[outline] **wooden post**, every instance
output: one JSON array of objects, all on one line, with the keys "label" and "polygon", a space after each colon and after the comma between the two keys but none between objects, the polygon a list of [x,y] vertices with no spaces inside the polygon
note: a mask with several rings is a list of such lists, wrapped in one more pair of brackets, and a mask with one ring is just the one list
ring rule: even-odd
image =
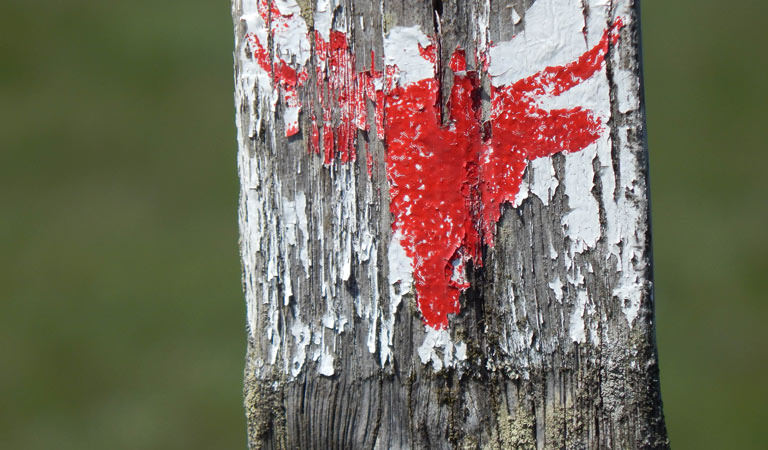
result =
[{"label": "wooden post", "polygon": [[645,127],[642,94],[638,5],[633,0],[479,0],[355,2],[351,0],[234,0],[236,99],[239,148],[241,250],[248,315],[248,351],[244,394],[251,448],[668,448],[660,397],[654,329]]}]

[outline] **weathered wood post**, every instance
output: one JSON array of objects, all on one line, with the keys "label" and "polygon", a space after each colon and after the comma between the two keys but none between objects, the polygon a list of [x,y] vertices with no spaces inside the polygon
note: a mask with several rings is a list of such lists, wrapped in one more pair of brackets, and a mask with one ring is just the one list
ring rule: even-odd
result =
[{"label": "weathered wood post", "polygon": [[248,313],[248,349],[245,390],[250,447],[254,448],[668,448],[660,397],[654,331],[646,150],[639,47],[639,12],[633,0],[415,0],[356,2],[349,0],[234,0],[236,95],[239,148],[241,248]]}]

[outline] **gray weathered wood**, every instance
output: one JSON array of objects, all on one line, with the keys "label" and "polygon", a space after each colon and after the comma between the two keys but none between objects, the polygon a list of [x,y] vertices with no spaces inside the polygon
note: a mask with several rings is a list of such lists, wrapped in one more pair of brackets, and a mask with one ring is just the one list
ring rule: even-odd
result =
[{"label": "gray weathered wood", "polygon": [[[234,0],[236,96],[238,112],[242,258],[249,317],[245,393],[250,448],[668,448],[661,406],[654,328],[644,111],[642,102],[638,5],[630,0],[614,0],[609,7],[611,18],[624,13],[630,21],[606,57],[605,77],[610,88],[609,161],[593,155],[586,181],[589,200],[597,205],[599,236],[595,244],[580,248],[564,224],[564,217],[576,209],[574,194],[567,195],[569,154],[551,156],[557,185],[549,199],[530,194],[516,208],[505,204],[497,227],[495,247],[485,248],[484,266],[467,271],[472,286],[461,295],[461,313],[450,319],[450,339],[467,344],[466,359],[445,358],[445,364],[424,364],[418,350],[426,336],[412,288],[397,305],[391,293],[388,256],[392,223],[385,163],[386,148],[373,131],[357,131],[357,161],[324,165],[322,156],[308,152],[311,110],[318,106],[313,59],[308,60],[310,80],[301,90],[300,133],[284,138],[283,102],[277,100],[274,113],[248,70],[251,50],[245,38],[250,23],[242,18],[258,1]],[[489,1],[477,0],[356,2],[340,0],[334,10],[334,27],[345,28],[353,43],[358,71],[369,67],[372,49],[376,70],[383,70],[383,37],[394,27],[417,26],[428,35],[439,35],[444,66],[457,44],[473,55],[482,42],[478,29],[492,42],[507,41],[525,29],[530,0]],[[310,30],[318,1],[297,2]],[[442,72],[444,108],[450,89],[451,78]],[[490,81],[483,79],[486,120]],[[530,185],[537,173],[529,164],[525,179]],[[622,102],[628,96],[640,102],[629,109]],[[365,166],[369,151],[373,162],[371,178]],[[590,2],[585,0],[583,13],[586,27]],[[515,25],[510,7],[522,17]],[[616,233],[616,226],[633,227]]]}]

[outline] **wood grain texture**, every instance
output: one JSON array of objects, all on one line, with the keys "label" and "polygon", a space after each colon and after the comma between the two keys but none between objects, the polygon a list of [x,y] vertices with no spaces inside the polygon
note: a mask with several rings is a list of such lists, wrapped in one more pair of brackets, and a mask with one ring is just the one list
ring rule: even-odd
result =
[{"label": "wood grain texture", "polygon": [[[249,22],[243,17],[255,7],[256,0],[234,0],[236,105],[239,146],[241,247],[248,314],[248,348],[244,386],[250,448],[668,448],[662,413],[655,342],[644,112],[642,93],[638,4],[628,0],[608,2],[608,18],[626,14],[630,23],[620,30],[619,44],[608,51],[604,76],[609,90],[606,152],[589,153],[587,180],[570,180],[576,154],[558,154],[549,158],[557,185],[548,197],[530,193],[515,207],[504,205],[493,247],[484,247],[484,266],[468,268],[470,287],[461,295],[461,312],[449,321],[450,342],[466,344],[466,359],[444,358],[445,364],[423,363],[419,351],[426,334],[412,287],[390,284],[389,258],[392,219],[385,162],[386,146],[372,130],[357,130],[356,162],[323,164],[323,157],[309,152],[311,112],[320,109],[313,58],[308,58],[310,80],[301,90],[300,133],[285,138],[282,101],[267,101],[250,71]],[[447,67],[451,51],[459,45],[471,56],[482,46],[509,40],[526,29],[526,15],[534,1],[431,1],[411,0],[368,2],[341,0],[332,9],[333,25],[350,35],[357,70],[383,70],[384,37],[392,28],[416,26],[439,39],[440,67]],[[598,239],[590,245],[577,242],[565,218],[578,208],[574,192],[584,191],[597,208]],[[310,32],[317,1],[297,1]],[[490,118],[490,79],[482,75],[484,121]],[[546,165],[529,165],[525,173],[525,186],[533,186]],[[452,76],[444,69],[438,75],[445,109]],[[594,11],[583,1],[585,27]],[[370,177],[366,165],[369,152],[373,164]],[[393,292],[404,294],[400,303],[394,300]],[[521,17],[515,24],[512,9]]]}]

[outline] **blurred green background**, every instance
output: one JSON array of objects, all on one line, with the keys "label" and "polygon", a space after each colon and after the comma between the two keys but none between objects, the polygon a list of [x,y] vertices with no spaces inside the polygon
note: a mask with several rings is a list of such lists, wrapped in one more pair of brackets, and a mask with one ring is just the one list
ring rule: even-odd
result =
[{"label": "blurred green background", "polygon": [[[0,9],[0,329],[0,449],[225,449],[246,447],[241,390],[245,334],[237,248],[235,138],[232,93],[232,31],[228,0],[106,2],[93,0],[4,0]],[[679,449],[726,449],[765,448],[768,442],[765,375],[768,364],[766,345],[768,218],[765,181],[766,79],[768,56],[764,19],[768,14],[768,2],[645,1],[643,11],[646,90],[651,155],[658,334],[665,413],[673,446]]]}]

